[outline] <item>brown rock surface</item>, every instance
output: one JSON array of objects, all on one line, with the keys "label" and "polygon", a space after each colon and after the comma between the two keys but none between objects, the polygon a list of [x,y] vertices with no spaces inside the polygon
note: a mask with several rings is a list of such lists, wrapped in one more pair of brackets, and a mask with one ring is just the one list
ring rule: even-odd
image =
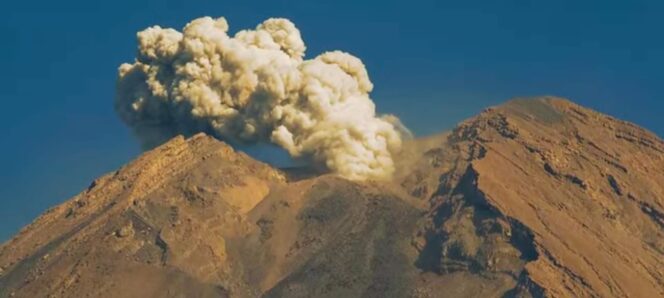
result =
[{"label": "brown rock surface", "polygon": [[638,127],[557,98],[542,98],[527,100],[515,100],[463,122],[453,132],[411,142],[404,151],[395,181],[358,183],[327,175],[317,176],[305,170],[276,170],[204,135],[174,139],[111,174],[94,181],[88,190],[47,212],[0,248],[0,297],[83,296],[122,297],[220,297],[352,297],[367,296],[394,297],[664,297],[664,144],[658,137]]}]

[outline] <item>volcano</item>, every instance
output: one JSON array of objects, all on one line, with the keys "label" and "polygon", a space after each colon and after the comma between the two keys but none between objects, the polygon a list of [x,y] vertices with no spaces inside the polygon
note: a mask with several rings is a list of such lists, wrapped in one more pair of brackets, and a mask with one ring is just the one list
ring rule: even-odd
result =
[{"label": "volcano", "polygon": [[307,169],[277,169],[256,160],[203,133],[188,138],[177,137],[137,158],[122,168],[96,180],[79,195],[46,212],[0,247],[0,297],[469,297],[664,297],[664,142],[654,134],[639,127],[555,97],[516,99],[486,110],[446,133],[408,141],[396,159],[398,168],[392,181],[353,181]]}]

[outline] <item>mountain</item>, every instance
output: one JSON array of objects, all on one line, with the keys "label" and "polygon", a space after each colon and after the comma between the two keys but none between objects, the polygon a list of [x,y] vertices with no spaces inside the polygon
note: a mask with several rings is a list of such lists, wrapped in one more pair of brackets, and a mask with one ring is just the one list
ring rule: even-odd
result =
[{"label": "mountain", "polygon": [[147,153],[117,171],[95,180],[84,192],[45,213],[0,248],[0,297],[257,297],[664,297],[664,141],[646,130],[558,98],[546,97],[531,99],[518,99],[486,110],[444,134],[410,141],[398,158],[398,171],[393,181],[351,181],[305,169],[276,169],[257,161],[208,136],[178,137]]}]

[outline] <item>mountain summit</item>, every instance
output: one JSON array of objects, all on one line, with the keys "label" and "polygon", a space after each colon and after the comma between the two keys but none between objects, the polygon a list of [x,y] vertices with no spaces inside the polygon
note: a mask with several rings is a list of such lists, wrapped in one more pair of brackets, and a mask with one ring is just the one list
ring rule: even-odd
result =
[{"label": "mountain summit", "polygon": [[207,135],[175,138],[116,171],[94,181],[84,192],[45,213],[0,248],[0,297],[261,297],[664,297],[664,142],[649,131],[558,98],[515,99],[501,106],[490,108],[447,133],[408,142],[398,157],[393,181],[351,181],[332,175],[318,175],[303,169],[274,169]]}]

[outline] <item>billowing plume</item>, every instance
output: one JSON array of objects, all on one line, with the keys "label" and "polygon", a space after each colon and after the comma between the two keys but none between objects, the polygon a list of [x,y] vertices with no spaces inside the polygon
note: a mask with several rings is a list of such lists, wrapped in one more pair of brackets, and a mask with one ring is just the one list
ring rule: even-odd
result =
[{"label": "billowing plume", "polygon": [[374,104],[368,95],[373,87],[362,61],[352,55],[338,51],[326,52],[310,60],[304,60],[305,46],[298,29],[288,19],[268,19],[253,30],[241,30],[231,37],[228,33],[228,24],[224,18],[203,17],[192,21],[180,32],[155,26],[138,33],[138,54],[134,63],[120,65],[116,109],[124,122],[131,126],[146,148],[153,147],[178,134],[190,135],[199,132],[206,132],[229,142],[271,142],[284,148],[294,158],[307,158],[335,173],[354,180],[389,178],[394,170],[393,155],[399,151],[407,131],[394,116],[377,117]]}]

